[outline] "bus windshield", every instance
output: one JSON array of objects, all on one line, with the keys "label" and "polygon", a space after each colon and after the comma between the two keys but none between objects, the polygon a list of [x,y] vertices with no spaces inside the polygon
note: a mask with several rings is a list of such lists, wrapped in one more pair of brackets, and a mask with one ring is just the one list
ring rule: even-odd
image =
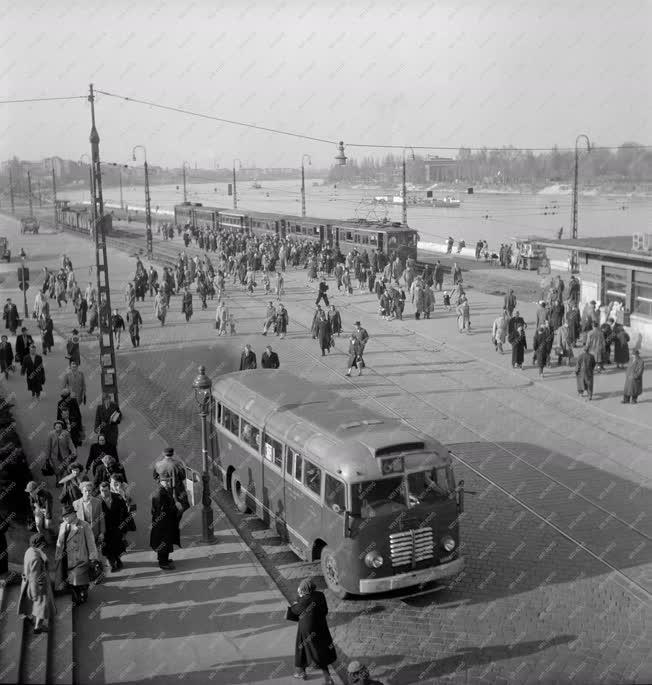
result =
[{"label": "bus windshield", "polygon": [[436,468],[428,471],[418,472],[396,477],[382,479],[355,484],[352,489],[352,515],[366,519],[404,511],[413,506],[424,503],[429,503],[449,499],[451,492],[446,468]]}]

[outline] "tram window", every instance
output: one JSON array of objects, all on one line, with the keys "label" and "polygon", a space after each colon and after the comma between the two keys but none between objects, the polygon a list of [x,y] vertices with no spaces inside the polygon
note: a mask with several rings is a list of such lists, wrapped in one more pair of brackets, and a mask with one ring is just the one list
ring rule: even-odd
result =
[{"label": "tram window", "polygon": [[350,231],[346,231],[345,234],[345,240],[349,242],[353,242],[353,233]]},{"label": "tram window", "polygon": [[368,234],[364,234],[363,236],[362,234],[362,244],[367,245],[369,244],[369,238]]},{"label": "tram window", "polygon": [[241,421],[241,439],[252,448],[258,452],[260,448],[260,430],[248,422],[243,419]]},{"label": "tram window", "polygon": [[286,471],[289,476],[291,476],[293,472],[293,451],[289,448],[287,448],[286,455]]},{"label": "tram window", "polygon": [[319,496],[321,496],[321,469],[307,460],[305,460],[305,484],[308,489]]},{"label": "tram window", "polygon": [[354,234],[354,242],[356,243],[360,243],[361,240],[360,235],[361,234],[355,233]]},{"label": "tram window", "polygon": [[265,433],[263,444],[263,454],[266,460],[274,464],[277,468],[282,469],[282,444]]},{"label": "tram window", "polygon": [[224,407],[223,411],[224,423],[225,428],[234,434],[234,435],[239,436],[239,416],[234,412],[225,407]]},{"label": "tram window", "polygon": [[394,234],[389,234],[388,236],[387,243],[389,247],[396,247],[398,244],[398,239],[396,235]]},{"label": "tram window", "polygon": [[317,226],[313,226],[313,235],[317,236],[318,234],[319,236],[319,227]]},{"label": "tram window", "polygon": [[222,421],[221,422],[222,414],[222,406],[220,402],[217,402],[216,404],[215,425],[220,425]]},{"label": "tram window", "polygon": [[297,481],[301,483],[303,480],[303,460],[302,456],[298,453],[294,452],[295,470],[294,476]]},{"label": "tram window", "polygon": [[346,507],[345,498],[345,484],[331,476],[330,474],[326,474],[325,479],[325,496],[326,506],[327,506],[337,513],[343,515]]}]

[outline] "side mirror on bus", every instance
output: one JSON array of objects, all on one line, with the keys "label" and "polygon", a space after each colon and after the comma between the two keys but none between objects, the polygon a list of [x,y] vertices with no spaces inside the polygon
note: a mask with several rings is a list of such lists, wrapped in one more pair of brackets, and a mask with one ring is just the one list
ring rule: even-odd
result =
[{"label": "side mirror on bus", "polygon": [[349,538],[350,536],[350,532],[349,513],[346,509],[344,512],[343,525],[343,537],[345,538]]}]

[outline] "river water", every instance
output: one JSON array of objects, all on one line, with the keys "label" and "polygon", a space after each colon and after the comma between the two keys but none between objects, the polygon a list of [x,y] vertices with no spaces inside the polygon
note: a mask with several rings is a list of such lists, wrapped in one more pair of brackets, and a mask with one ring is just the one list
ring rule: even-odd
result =
[{"label": "river water", "polygon": [[[457,195],[462,202],[459,208],[408,207],[408,225],[419,231],[421,238],[420,247],[427,249],[432,244],[440,245],[450,235],[457,241],[462,238],[470,248],[478,239],[486,239],[492,249],[512,237],[525,237],[533,235],[554,239],[560,227],[564,227],[563,238],[570,237],[572,195],[562,189],[560,193],[523,194],[511,193],[481,193]],[[578,237],[597,237],[615,235],[631,235],[636,232],[651,232],[652,198],[621,195],[594,195],[587,193],[579,196]],[[387,217],[391,220],[401,221],[401,205],[380,206],[372,204],[373,196],[387,194],[386,190],[366,188],[336,187],[332,185],[321,185],[321,181],[306,180],[306,203],[308,216],[329,219],[365,218],[371,220]],[[301,215],[300,180],[282,180],[278,181],[261,181],[262,188],[254,189],[249,181],[238,182],[238,208],[284,214]],[[227,183],[188,183],[188,201],[216,207],[233,208],[233,198],[227,195]],[[173,206],[183,200],[182,185],[156,185],[151,187],[152,209],[173,211]],[[144,186],[123,187],[123,200],[133,209],[144,208]],[[89,201],[88,190],[66,190],[60,196],[73,201]],[[118,188],[104,188],[104,204],[119,206],[120,196]],[[453,193],[443,190],[434,194],[441,198]]]}]

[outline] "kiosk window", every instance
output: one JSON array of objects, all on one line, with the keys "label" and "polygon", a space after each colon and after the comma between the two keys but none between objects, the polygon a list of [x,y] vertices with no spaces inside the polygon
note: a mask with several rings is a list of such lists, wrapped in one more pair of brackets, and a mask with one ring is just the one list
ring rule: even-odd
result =
[{"label": "kiosk window", "polygon": [[258,452],[260,448],[260,430],[248,422],[243,419],[241,422],[241,438],[245,443]]},{"label": "kiosk window", "polygon": [[319,496],[321,496],[321,469],[305,459],[305,484],[308,489]]},{"label": "kiosk window", "polygon": [[345,510],[345,484],[326,473],[325,480],[325,496],[326,506],[330,508],[338,514],[343,514]]}]

